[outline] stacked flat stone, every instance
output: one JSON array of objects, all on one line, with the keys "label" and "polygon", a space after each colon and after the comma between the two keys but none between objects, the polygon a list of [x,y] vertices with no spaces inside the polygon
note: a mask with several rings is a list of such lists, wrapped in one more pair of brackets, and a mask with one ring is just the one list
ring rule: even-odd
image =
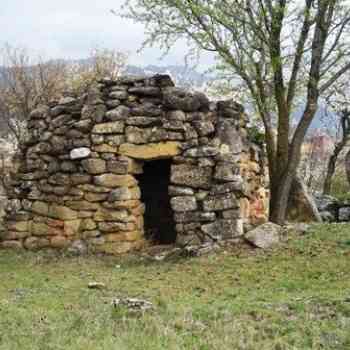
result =
[{"label": "stacked flat stone", "polygon": [[141,201],[141,191],[138,186],[137,175],[142,174],[143,162],[159,159],[172,159],[169,193],[176,223],[177,243],[186,244],[237,238],[243,235],[243,226],[266,217],[266,210],[261,214],[262,202],[267,199],[261,194],[266,192],[261,149],[247,139],[246,117],[241,106],[231,101],[211,104],[203,93],[190,93],[176,87],[168,76],[158,75],[150,78],[127,77],[116,80],[105,79],[83,96],[67,96],[49,106],[41,106],[31,113],[28,127],[30,136],[23,151],[20,169],[13,177],[4,231],[0,235],[0,246],[34,250],[42,248],[66,248],[83,245],[93,252],[120,254],[144,245],[144,231],[143,214],[147,209]]}]

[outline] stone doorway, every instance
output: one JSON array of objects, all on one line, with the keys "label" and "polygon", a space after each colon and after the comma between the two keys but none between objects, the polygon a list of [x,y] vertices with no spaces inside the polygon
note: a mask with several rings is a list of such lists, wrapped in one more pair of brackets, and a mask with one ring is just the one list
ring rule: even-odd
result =
[{"label": "stone doorway", "polygon": [[145,237],[155,243],[162,244],[171,244],[176,242],[176,235],[175,224],[173,216],[173,212],[170,205],[170,198],[168,190],[170,182],[171,164],[171,159],[163,159],[161,160],[148,161],[144,163],[143,170],[143,174],[138,176],[139,185],[141,192],[141,199],[145,206],[144,223]]}]

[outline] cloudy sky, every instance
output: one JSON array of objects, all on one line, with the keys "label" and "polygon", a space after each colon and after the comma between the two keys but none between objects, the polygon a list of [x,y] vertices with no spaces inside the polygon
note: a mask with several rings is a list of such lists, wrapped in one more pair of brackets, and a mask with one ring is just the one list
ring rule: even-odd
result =
[{"label": "cloudy sky", "polygon": [[[159,65],[170,64],[183,64],[186,48],[186,44],[179,44],[167,57],[160,61],[161,52],[158,48],[148,49],[139,54],[136,53],[144,38],[144,28],[130,21],[121,19],[111,13],[110,9],[118,10],[124,0],[60,0],[56,1],[48,0],[1,0],[0,25],[0,44],[8,43],[14,46],[26,47],[50,58],[86,58],[93,47],[116,49],[130,53],[130,61],[134,64],[155,64]],[[203,57],[201,61],[204,65],[210,63],[209,57]]]}]

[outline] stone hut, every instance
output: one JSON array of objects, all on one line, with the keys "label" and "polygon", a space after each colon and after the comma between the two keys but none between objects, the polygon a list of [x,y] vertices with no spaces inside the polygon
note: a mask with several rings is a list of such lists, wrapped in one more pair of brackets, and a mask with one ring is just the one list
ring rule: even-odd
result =
[{"label": "stone hut", "polygon": [[18,172],[13,175],[8,191],[10,199],[0,239],[0,246],[4,248],[23,248],[33,250],[43,248],[79,248],[93,252],[120,254],[153,242],[161,243],[194,244],[242,237],[245,228],[266,221],[266,196],[263,158],[261,149],[247,138],[246,117],[241,106],[231,101],[212,103],[201,93],[191,93],[175,87],[169,76],[159,75],[149,78],[126,77],[115,80],[105,79],[83,96],[67,96],[49,106],[42,106],[31,113],[28,125],[29,138],[22,152],[22,159]]}]

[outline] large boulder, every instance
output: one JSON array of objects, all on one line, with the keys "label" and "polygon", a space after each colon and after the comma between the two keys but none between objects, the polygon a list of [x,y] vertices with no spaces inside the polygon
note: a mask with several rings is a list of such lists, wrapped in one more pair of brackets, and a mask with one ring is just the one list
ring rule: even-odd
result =
[{"label": "large boulder", "polygon": [[199,110],[209,110],[209,101],[204,94],[199,92],[191,93],[183,89],[173,87],[169,87],[163,90],[164,105],[168,108],[172,110],[181,110],[185,112],[195,112]]},{"label": "large boulder", "polygon": [[314,199],[308,191],[307,187],[303,181],[299,178],[295,178],[292,185],[291,192],[288,203],[287,216],[288,221],[293,222],[323,222]]},{"label": "large boulder", "polygon": [[244,237],[248,242],[258,248],[265,249],[271,248],[273,246],[279,243],[283,228],[280,226],[271,222],[267,222],[246,233]]},{"label": "large boulder", "polygon": [[349,222],[350,220],[350,206],[344,206],[346,207],[341,207],[339,210],[339,221],[344,222]]},{"label": "large boulder", "polygon": [[318,194],[319,195],[315,195],[315,202],[316,204],[323,221],[328,222],[333,222],[337,221],[338,215],[338,211],[340,203],[337,199],[331,196]]}]

